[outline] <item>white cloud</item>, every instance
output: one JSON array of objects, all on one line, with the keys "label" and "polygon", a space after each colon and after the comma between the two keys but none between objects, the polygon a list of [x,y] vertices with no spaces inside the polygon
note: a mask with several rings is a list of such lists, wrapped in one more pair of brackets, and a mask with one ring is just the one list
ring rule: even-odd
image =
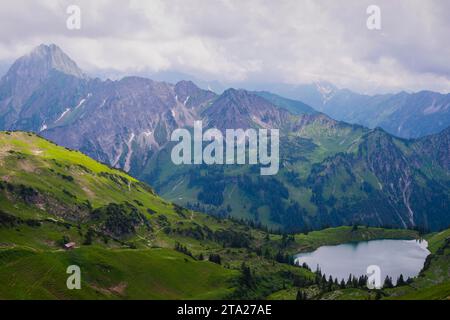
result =
[{"label": "white cloud", "polygon": [[[167,70],[191,74],[201,79],[236,83],[257,82],[276,82],[297,83],[324,80],[359,91],[373,92],[377,91],[429,89],[450,92],[450,21],[446,15],[450,12],[450,3],[445,0],[422,1],[418,0],[348,0],[344,1],[320,0],[282,0],[278,1],[260,0],[181,0],[51,1],[3,0],[0,9],[0,60],[12,60],[40,43],[57,43],[85,70],[112,69],[127,73],[149,70],[154,72]],[[366,27],[366,7],[371,4],[380,5],[382,14],[382,31],[369,31]],[[66,7],[70,4],[80,5],[82,12],[82,29],[78,31],[66,30]]]}]

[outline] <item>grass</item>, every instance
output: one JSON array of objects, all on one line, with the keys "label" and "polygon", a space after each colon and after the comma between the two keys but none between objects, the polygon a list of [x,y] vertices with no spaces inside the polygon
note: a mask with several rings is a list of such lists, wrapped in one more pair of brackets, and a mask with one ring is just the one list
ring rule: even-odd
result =
[{"label": "grass", "polygon": [[428,249],[433,253],[435,253],[443,243],[446,239],[450,238],[450,229],[447,229],[440,232],[434,233],[433,233],[427,236],[426,239],[428,242]]},{"label": "grass", "polygon": [[[95,208],[112,202],[139,201],[143,206],[158,212],[173,213],[172,205],[162,200],[144,188],[140,182],[121,171],[113,169],[97,162],[77,151],[69,151],[35,135],[21,132],[13,132],[8,134],[2,133],[0,141],[0,176],[4,181],[13,180],[15,184],[23,184],[34,188],[44,193],[51,194],[58,199],[63,199],[64,203],[76,206],[89,201]],[[0,207],[14,211],[14,208],[7,208],[9,202],[1,201]],[[20,214],[27,211],[20,209]],[[147,215],[146,211],[142,210],[143,214]]]},{"label": "grass", "polygon": [[[24,249],[6,249],[0,250],[0,281],[2,285],[0,289],[0,298],[5,299],[220,299],[231,293],[233,289],[231,280],[237,276],[237,272],[225,269],[215,264],[205,261],[196,261],[180,253],[167,249],[126,250],[122,249],[118,250],[90,247],[86,247],[71,251],[59,251],[38,253]],[[81,266],[82,290],[68,290],[66,286],[66,268],[70,265]]]}]

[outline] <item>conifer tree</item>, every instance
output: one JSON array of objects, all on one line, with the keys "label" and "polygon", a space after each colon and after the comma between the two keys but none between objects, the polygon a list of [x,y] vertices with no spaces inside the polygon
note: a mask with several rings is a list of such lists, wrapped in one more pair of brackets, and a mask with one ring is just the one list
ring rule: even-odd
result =
[{"label": "conifer tree", "polygon": [[404,286],[406,283],[405,282],[402,274],[401,273],[397,281],[397,286]]},{"label": "conifer tree", "polygon": [[392,278],[388,276],[386,276],[383,287],[386,288],[393,288],[393,285]]}]

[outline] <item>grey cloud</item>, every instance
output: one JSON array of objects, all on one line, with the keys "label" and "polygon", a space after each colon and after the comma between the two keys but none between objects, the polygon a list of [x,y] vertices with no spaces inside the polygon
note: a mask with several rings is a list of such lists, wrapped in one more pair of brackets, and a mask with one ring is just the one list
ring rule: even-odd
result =
[{"label": "grey cloud", "polygon": [[[450,92],[450,21],[447,16],[450,11],[450,3],[446,0],[393,0],[281,0],[277,1],[261,0],[151,0],[147,1],[127,0],[66,1],[44,0],[37,1],[15,0],[3,0],[0,6],[0,59],[9,61],[26,52],[41,42],[58,44],[88,71],[108,69],[123,73],[156,72],[178,72],[193,75],[197,78],[245,85],[251,82],[281,82],[293,84],[321,80],[329,81],[341,86],[364,92],[429,89]],[[78,4],[82,10],[82,31],[70,31],[65,28],[66,8],[70,4]],[[369,31],[366,27],[366,7],[372,4],[380,5],[382,12],[382,31]]]}]

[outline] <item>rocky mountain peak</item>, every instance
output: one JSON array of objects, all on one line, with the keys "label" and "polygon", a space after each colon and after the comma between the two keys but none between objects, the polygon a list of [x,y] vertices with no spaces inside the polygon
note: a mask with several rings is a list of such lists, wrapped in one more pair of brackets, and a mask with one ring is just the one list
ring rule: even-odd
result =
[{"label": "rocky mountain peak", "polygon": [[283,126],[289,115],[288,111],[277,107],[265,99],[251,92],[241,89],[235,89],[231,88],[223,92],[223,94],[215,100],[211,107],[206,110],[204,114],[208,120],[210,126],[216,127],[220,129],[229,128],[250,128],[254,127],[275,128],[279,128]]},{"label": "rocky mountain peak", "polygon": [[188,80],[182,80],[178,82],[177,82],[175,86],[177,90],[193,91],[200,90],[192,81]]},{"label": "rocky mountain peak", "polygon": [[[52,85],[63,82],[62,78],[70,82],[86,81],[87,78],[73,60],[70,59],[60,48],[53,44],[49,45],[41,44],[29,53],[21,57],[15,61],[6,74],[0,81],[0,116],[4,127],[11,127],[17,121],[19,116],[26,101],[41,87],[49,84]],[[62,90],[56,90],[57,94],[62,94]]]},{"label": "rocky mountain peak", "polygon": [[83,72],[72,59],[57,46],[54,44],[46,45],[42,44],[34,49],[30,55],[41,59],[48,67],[49,70],[53,69],[59,71],[68,75],[71,75],[80,78],[84,78],[86,77]]},{"label": "rocky mountain peak", "polygon": [[7,73],[6,77],[12,77],[16,76],[21,77],[29,77],[37,79],[42,79],[47,77],[51,70],[55,70],[78,78],[84,78],[86,77],[82,71],[73,60],[58,47],[54,44],[47,45],[42,44],[35,48],[28,54],[20,58],[15,62]]},{"label": "rocky mountain peak", "polygon": [[216,98],[216,94],[213,92],[208,90],[204,90],[200,88],[191,81],[182,80],[176,84],[174,89],[177,96],[178,101],[185,105],[185,106],[190,108],[195,107],[202,107],[209,102]]},{"label": "rocky mountain peak", "polygon": [[328,82],[324,81],[319,81],[315,83],[316,90],[320,93],[320,94],[322,98],[323,104],[326,104],[335,94],[338,90],[334,85]]}]

